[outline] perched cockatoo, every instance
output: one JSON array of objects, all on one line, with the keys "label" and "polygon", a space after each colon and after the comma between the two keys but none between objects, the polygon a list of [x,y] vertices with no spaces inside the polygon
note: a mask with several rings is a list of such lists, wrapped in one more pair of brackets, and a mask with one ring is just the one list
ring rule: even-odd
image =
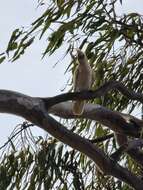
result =
[{"label": "perched cockatoo", "polygon": [[[92,69],[89,63],[88,62],[87,56],[79,49],[76,49],[77,53],[78,66],[77,67],[74,73],[73,78],[73,86],[74,92],[79,92],[87,90],[90,90],[91,88],[92,83],[93,75]],[[73,102],[73,111],[74,115],[81,115],[83,113],[85,102],[84,100],[78,100]]]}]

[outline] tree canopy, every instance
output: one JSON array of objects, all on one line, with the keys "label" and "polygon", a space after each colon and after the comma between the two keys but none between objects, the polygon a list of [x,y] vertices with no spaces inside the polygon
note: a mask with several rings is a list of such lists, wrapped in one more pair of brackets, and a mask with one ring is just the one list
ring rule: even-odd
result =
[{"label": "tree canopy", "polygon": [[[13,62],[21,58],[30,45],[43,38],[47,37],[47,46],[41,54],[42,58],[50,56],[60,49],[66,57],[73,48],[78,48],[85,52],[94,72],[94,83],[91,91],[75,93],[72,92],[72,77],[67,83],[71,87],[68,93],[61,94],[53,97],[37,98],[32,97],[15,92],[4,90],[0,90],[0,112],[4,112],[19,115],[25,118],[27,121],[17,126],[5,146],[6,148],[1,156],[0,177],[0,189],[25,189],[29,190],[42,189],[58,189],[62,190],[71,189],[85,190],[102,189],[121,189],[125,190],[136,189],[142,189],[143,184],[142,177],[143,156],[142,149],[143,142],[142,138],[143,120],[132,115],[137,109],[142,116],[143,90],[143,16],[137,13],[121,14],[118,13],[118,7],[122,8],[122,0],[50,0],[46,2],[42,0],[37,3],[45,8],[44,13],[26,28],[18,28],[13,31],[6,50],[0,54],[0,63],[9,60]],[[84,111],[81,116],[75,116],[72,112],[72,105],[71,100],[78,100],[83,99],[88,100]],[[34,127],[36,125],[47,131],[51,136],[47,135],[47,139],[40,137],[33,137],[30,127]],[[69,60],[69,67],[65,68],[66,72],[74,72],[76,64],[74,60]],[[53,115],[59,117],[59,120],[54,119]],[[62,64],[61,60],[58,64]]]}]

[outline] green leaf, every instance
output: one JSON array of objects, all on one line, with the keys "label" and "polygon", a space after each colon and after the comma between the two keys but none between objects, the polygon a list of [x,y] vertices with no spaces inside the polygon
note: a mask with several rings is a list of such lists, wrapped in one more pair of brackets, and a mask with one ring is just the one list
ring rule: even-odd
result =
[{"label": "green leaf", "polygon": [[66,0],[57,0],[57,4],[60,9],[63,5],[65,1]]},{"label": "green leaf", "polygon": [[6,57],[4,56],[3,55],[0,59],[0,64],[4,61]]},{"label": "green leaf", "polygon": [[15,29],[12,34],[10,39],[8,45],[6,52],[8,55],[10,50],[11,51],[17,48],[17,45],[16,40],[18,40],[18,39],[22,33],[22,30],[16,29]]},{"label": "green leaf", "polygon": [[10,44],[9,45],[7,49],[7,52],[12,51],[16,49],[17,49],[18,45],[17,42],[14,42]]}]

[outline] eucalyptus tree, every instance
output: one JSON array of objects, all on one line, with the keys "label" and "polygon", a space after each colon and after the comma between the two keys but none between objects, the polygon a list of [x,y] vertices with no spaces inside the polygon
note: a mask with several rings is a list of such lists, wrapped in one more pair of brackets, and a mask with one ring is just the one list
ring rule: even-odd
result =
[{"label": "eucalyptus tree", "polygon": [[[1,157],[0,174],[0,189],[7,189],[58,189],[65,190],[67,189],[90,190],[97,189],[142,189],[143,184],[142,177],[143,156],[142,149],[143,142],[142,137],[143,120],[132,115],[138,109],[142,116],[143,90],[143,39],[143,16],[137,13],[119,14],[118,8],[122,9],[122,1],[116,0],[50,0],[47,2],[41,0],[37,4],[46,8],[42,15],[29,25],[29,28],[18,28],[13,31],[6,50],[0,54],[0,62],[2,63],[8,59],[12,62],[20,58],[27,51],[29,46],[37,41],[47,37],[47,46],[41,54],[42,58],[54,55],[56,51],[62,51],[64,56],[68,56],[73,48],[78,48],[84,51],[94,72],[94,82],[91,90],[82,92],[72,92],[72,78],[67,82],[71,87],[68,93],[59,94],[52,97],[34,97],[7,90],[0,90],[0,112],[11,113],[22,117],[28,121],[18,125],[9,140],[5,145],[9,149],[5,149]],[[77,116],[72,113],[72,100],[86,100],[86,103],[83,114]],[[38,126],[48,132],[47,140],[41,137],[34,138],[31,133],[30,127]],[[76,65],[74,59],[69,61],[69,67],[65,68],[66,72],[74,72]],[[22,146],[17,146],[17,142],[22,142]],[[57,63],[62,64],[64,60]]]}]

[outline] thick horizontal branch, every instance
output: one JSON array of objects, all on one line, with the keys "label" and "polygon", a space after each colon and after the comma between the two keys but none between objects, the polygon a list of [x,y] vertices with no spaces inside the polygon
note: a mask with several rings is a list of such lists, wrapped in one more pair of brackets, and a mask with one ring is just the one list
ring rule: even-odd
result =
[{"label": "thick horizontal branch", "polygon": [[40,98],[34,98],[15,92],[3,90],[0,90],[0,112],[3,113],[8,113],[18,115],[28,120],[34,124],[45,130],[53,136],[58,139],[62,142],[81,152],[86,155],[93,160],[98,167],[106,174],[111,175],[127,183],[131,186],[138,190],[142,190],[143,182],[128,170],[122,167],[111,159],[101,150],[95,145],[94,145],[90,142],[84,138],[81,137],[77,134],[75,134],[67,129],[51,117],[48,114],[43,102]]},{"label": "thick horizontal branch", "polygon": [[58,103],[59,103],[71,100],[83,99],[86,100],[98,98],[106,95],[107,93],[108,92],[112,90],[117,90],[121,93],[128,98],[132,100],[135,100],[140,102],[143,103],[143,94],[134,92],[130,90],[121,83],[116,81],[109,81],[99,88],[97,90],[93,91],[73,92],[75,93],[66,93],[49,98],[43,98],[43,100],[45,104],[47,109],[52,106]]},{"label": "thick horizontal branch", "polygon": [[[105,126],[106,126],[112,130],[113,131],[117,133],[125,134],[131,136],[136,137],[140,137],[140,132],[142,131],[143,125],[143,121],[133,116],[126,114],[125,114],[118,112],[112,111],[102,106],[95,104],[93,104],[87,103],[84,108],[84,112],[80,116],[77,117],[89,119],[92,120],[97,121]],[[60,117],[69,119],[76,118],[77,116],[74,115],[72,111],[72,102],[65,102],[57,104],[49,109],[49,113],[51,113],[55,115]]]}]

